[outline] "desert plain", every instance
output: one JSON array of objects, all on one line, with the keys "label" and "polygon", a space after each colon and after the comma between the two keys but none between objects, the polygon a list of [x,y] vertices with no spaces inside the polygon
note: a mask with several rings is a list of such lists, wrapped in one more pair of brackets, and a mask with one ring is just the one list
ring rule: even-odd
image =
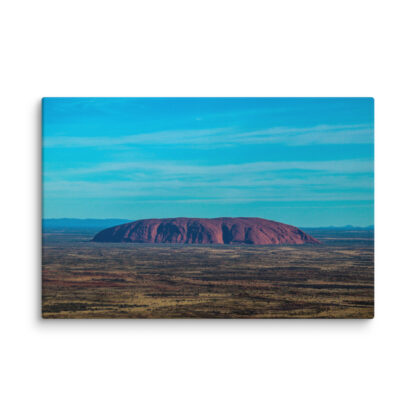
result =
[{"label": "desert plain", "polygon": [[42,313],[43,318],[372,318],[374,314],[374,242],[372,230],[307,229],[308,233],[322,242],[318,245],[214,245],[103,243],[91,241],[95,234],[94,230],[59,231],[43,232]]}]

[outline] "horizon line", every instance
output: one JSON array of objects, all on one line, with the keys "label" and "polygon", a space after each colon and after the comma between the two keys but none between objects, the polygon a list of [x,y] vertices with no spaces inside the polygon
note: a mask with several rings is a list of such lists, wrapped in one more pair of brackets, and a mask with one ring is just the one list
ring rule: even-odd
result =
[{"label": "horizon line", "polygon": [[[68,220],[95,221],[97,220],[102,221],[119,220],[127,222],[133,222],[142,220],[153,219],[164,219],[187,218],[205,218],[209,219],[222,218],[263,218],[261,217],[243,217],[238,217],[175,217],[153,218],[144,218],[132,220],[133,219],[111,217],[105,218],[95,218],[87,217],[89,218],[71,217],[56,217],[46,218],[42,217],[42,221],[47,220]],[[298,228],[347,228],[351,227],[356,228],[374,228],[376,224],[360,225],[346,224],[344,225],[332,225],[302,226],[298,226]],[[282,221],[272,220],[271,221],[281,222]]]}]

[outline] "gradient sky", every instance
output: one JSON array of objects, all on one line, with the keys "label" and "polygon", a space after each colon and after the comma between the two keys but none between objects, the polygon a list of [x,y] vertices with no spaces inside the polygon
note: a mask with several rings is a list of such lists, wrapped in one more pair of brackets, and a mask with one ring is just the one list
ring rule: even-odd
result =
[{"label": "gradient sky", "polygon": [[184,216],[193,217],[248,216],[261,217],[300,226],[337,226],[348,225],[365,226],[373,224],[374,105],[371,98],[52,98],[44,98],[43,103],[43,140],[44,218],[121,218],[134,219]]}]

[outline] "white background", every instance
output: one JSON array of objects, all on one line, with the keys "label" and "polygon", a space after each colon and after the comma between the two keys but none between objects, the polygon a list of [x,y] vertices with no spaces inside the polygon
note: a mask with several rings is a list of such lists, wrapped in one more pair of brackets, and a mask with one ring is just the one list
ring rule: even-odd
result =
[{"label": "white background", "polygon": [[[104,1],[24,1],[3,1],[0,6],[1,178],[1,323],[0,412],[4,415],[286,415],[415,415],[415,319],[415,142],[415,12],[412,1],[293,1]],[[376,318],[372,321],[41,321],[40,314],[40,102],[41,96],[374,96],[376,109]]]}]

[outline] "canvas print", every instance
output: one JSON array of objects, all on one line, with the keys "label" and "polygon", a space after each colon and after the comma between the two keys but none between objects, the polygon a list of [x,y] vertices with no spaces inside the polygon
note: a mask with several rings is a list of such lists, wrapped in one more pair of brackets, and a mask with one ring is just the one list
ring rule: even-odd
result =
[{"label": "canvas print", "polygon": [[372,98],[44,98],[42,102],[43,190],[42,317],[49,318],[373,318],[374,308],[374,103]]}]

